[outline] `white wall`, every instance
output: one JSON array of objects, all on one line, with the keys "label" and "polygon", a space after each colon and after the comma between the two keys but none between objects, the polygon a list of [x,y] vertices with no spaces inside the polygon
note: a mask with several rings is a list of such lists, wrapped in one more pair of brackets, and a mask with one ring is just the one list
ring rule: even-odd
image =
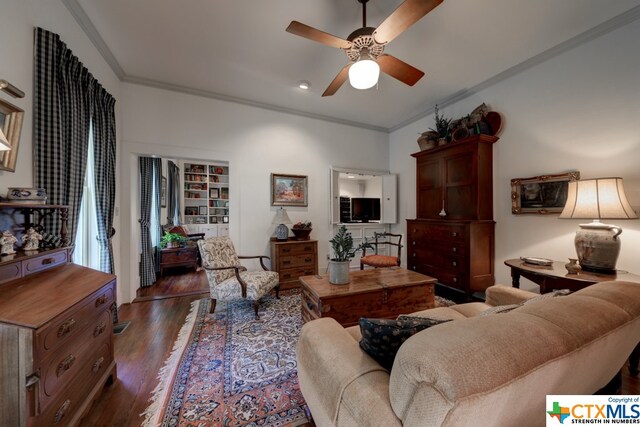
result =
[{"label": "white wall", "polygon": [[121,252],[129,254],[123,261],[124,275],[127,279],[130,299],[135,298],[135,290],[138,286],[138,228],[136,211],[137,199],[137,154],[154,154],[159,156],[228,161],[230,166],[230,234],[239,253],[251,255],[269,253],[269,240],[275,228],[271,223],[277,208],[270,205],[270,173],[277,173],[308,175],[309,207],[286,207],[292,222],[310,220],[313,224],[312,238],[319,239],[319,271],[325,270],[329,231],[329,166],[335,166],[368,169],[388,169],[388,134],[306,118],[238,104],[136,85],[122,84],[123,113],[121,123],[123,148],[120,152],[120,160],[125,167],[122,176],[124,182],[122,198],[123,233],[133,238],[122,243]]},{"label": "white wall", "polygon": [[[26,96],[20,100],[0,91],[0,96],[25,111],[15,172],[0,171],[0,195],[6,195],[8,187],[31,187],[33,183],[32,133],[33,117],[33,35],[34,28],[38,26],[58,34],[61,38],[87,68],[98,80],[108,92],[116,98],[116,116],[119,112],[120,82],[60,0],[2,0],[2,6],[0,10],[0,33],[2,58],[0,62],[0,78],[5,79],[25,92]],[[118,232],[114,238],[114,248],[119,247],[119,222],[117,216],[113,224]],[[119,254],[116,248],[115,255],[116,274],[118,274]],[[115,182],[119,193],[119,179]]]},{"label": "white wall", "polygon": [[[496,222],[496,283],[510,284],[510,273],[503,260],[524,256],[534,256],[563,260],[575,255],[573,236],[582,220],[559,220],[557,216],[511,215],[510,179],[580,170],[582,178],[620,176],[624,178],[626,193],[637,212],[640,206],[640,125],[640,56],[632,53],[637,51],[636,43],[640,38],[640,22],[636,21],[527,70],[442,110],[446,116],[458,118],[484,102],[503,115],[503,131],[494,147],[494,218]],[[418,151],[416,135],[434,124],[432,115],[390,134],[390,170],[399,174],[400,204],[400,218],[415,218],[415,159],[408,154]],[[608,221],[623,226],[622,248],[617,268],[640,273],[637,257],[640,252],[640,220]],[[537,288],[523,278],[523,288]],[[406,223],[397,225],[397,232],[406,230]]]}]

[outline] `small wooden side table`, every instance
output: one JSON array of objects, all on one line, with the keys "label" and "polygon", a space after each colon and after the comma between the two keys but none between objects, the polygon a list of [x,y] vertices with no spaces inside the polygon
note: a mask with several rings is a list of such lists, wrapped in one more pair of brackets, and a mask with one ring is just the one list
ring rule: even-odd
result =
[{"label": "small wooden side table", "polygon": [[[541,294],[549,292],[555,289],[569,289],[573,292],[587,287],[598,282],[619,280],[622,281],[639,282],[640,287],[640,276],[626,271],[618,270],[612,274],[606,274],[584,271],[574,274],[569,274],[564,266],[565,262],[554,261],[551,266],[544,266],[529,264],[519,259],[509,259],[504,262],[507,266],[511,268],[512,286],[516,288],[520,288],[520,277],[524,277],[539,285]],[[638,368],[640,361],[640,344],[638,344],[632,353],[629,358],[629,370],[632,376],[637,376],[640,372]]]},{"label": "small wooden side table", "polygon": [[271,252],[272,270],[279,273],[280,290],[295,288],[299,288],[299,283],[298,278],[301,276],[318,274],[318,259],[317,240],[298,240],[290,239],[285,241],[271,241]]},{"label": "small wooden side table", "polygon": [[164,274],[164,269],[181,266],[191,266],[195,269],[197,269],[197,259],[198,249],[194,246],[185,246],[187,247],[173,248],[165,248],[160,250],[160,276]]}]

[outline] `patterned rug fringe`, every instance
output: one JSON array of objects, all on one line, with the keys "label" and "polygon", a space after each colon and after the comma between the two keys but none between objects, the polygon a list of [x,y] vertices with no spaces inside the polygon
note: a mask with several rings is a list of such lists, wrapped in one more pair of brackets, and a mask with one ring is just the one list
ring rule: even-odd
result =
[{"label": "patterned rug fringe", "polygon": [[185,323],[180,330],[170,355],[165,362],[164,366],[159,372],[157,376],[159,382],[153,391],[150,400],[150,404],[140,416],[144,416],[146,418],[140,427],[154,427],[160,425],[162,414],[162,409],[170,391],[168,386],[172,383],[175,373],[179,366],[179,363],[186,348],[186,344],[194,327],[197,317],[199,306],[202,300],[196,300],[191,303],[190,311],[185,320]]}]

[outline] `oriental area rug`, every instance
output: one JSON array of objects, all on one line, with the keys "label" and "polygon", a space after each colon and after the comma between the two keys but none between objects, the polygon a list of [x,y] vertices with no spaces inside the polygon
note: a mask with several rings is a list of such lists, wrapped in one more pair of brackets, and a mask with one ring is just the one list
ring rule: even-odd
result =
[{"label": "oriental area rug", "polygon": [[[220,304],[214,314],[209,314],[210,299],[194,301],[169,358],[157,377],[161,380],[153,393],[150,406],[144,412],[144,427],[161,427],[265,426],[284,427],[304,425],[307,421],[305,402],[298,385],[295,349],[302,323],[299,291],[283,291],[279,300],[271,295],[266,296],[260,306],[260,320],[256,322],[251,302],[242,301]],[[451,305],[448,301],[436,296],[436,306]]]}]

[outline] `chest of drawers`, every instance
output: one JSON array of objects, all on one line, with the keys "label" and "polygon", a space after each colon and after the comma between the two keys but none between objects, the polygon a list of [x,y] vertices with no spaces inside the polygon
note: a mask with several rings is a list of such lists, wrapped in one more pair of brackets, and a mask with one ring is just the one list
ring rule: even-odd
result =
[{"label": "chest of drawers", "polygon": [[302,241],[290,240],[286,241],[271,241],[271,252],[272,270],[279,273],[280,290],[294,288],[299,286],[298,277],[309,275],[314,275],[318,273],[317,244],[317,240],[307,240]]},{"label": "chest of drawers", "polygon": [[160,275],[164,275],[164,269],[181,266],[185,266],[197,268],[197,258],[198,250],[196,246],[187,246],[185,247],[160,249]]},{"label": "chest of drawers", "polygon": [[494,221],[407,220],[407,261],[409,269],[434,277],[442,284],[463,291],[469,295],[474,292],[483,291],[494,283],[494,267],[493,263],[494,243]]},{"label": "chest of drawers", "polygon": [[[111,309],[116,299],[116,281],[115,276],[65,262],[60,265],[54,265],[61,251],[50,251],[43,268],[0,285],[0,345],[3,355],[0,361],[0,388],[2,395],[0,402],[0,419],[8,426],[57,426],[78,425],[82,416],[107,381],[115,379],[116,366],[113,354],[113,329]],[[25,274],[25,259],[19,267]]]}]

